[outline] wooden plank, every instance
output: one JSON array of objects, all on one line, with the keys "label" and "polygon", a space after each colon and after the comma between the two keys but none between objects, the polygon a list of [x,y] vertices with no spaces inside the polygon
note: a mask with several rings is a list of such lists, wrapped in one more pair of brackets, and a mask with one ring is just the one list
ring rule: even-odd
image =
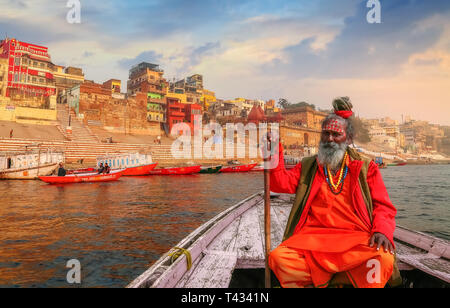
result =
[{"label": "wooden plank", "polygon": [[237,258],[236,252],[232,253],[228,253],[221,251],[207,251],[206,254],[201,261],[183,287],[186,288],[227,288],[231,280],[232,274],[236,264]]},{"label": "wooden plank", "polygon": [[[183,276],[178,282],[175,287],[178,288],[184,288],[184,286],[191,277],[193,273],[195,273],[198,266],[201,262],[204,256],[203,255],[199,257],[193,262],[191,269],[184,274]],[[154,280],[156,280],[155,278]],[[151,287],[150,285],[149,287]]]},{"label": "wooden plank", "polygon": [[397,241],[395,241],[395,246],[397,255],[426,255],[428,252],[425,250],[415,247],[411,247],[401,242]]},{"label": "wooden plank", "polygon": [[434,237],[420,232],[409,230],[405,228],[397,226],[397,227],[394,233],[394,238],[401,241],[412,245],[430,252],[431,253],[438,256],[441,256],[447,259],[450,259],[450,245],[447,241],[440,239]]},{"label": "wooden plank", "polygon": [[236,245],[239,268],[252,268],[255,263],[260,267],[261,260],[264,260],[265,253],[263,247],[263,233],[260,221],[260,215],[264,216],[262,202],[248,210],[241,218],[238,230],[238,235]]},{"label": "wooden plank", "polygon": [[438,278],[450,284],[450,264],[448,260],[442,259],[436,256],[432,257],[432,255],[427,255],[428,257],[420,255],[399,255],[398,258],[401,262],[405,263],[430,275],[434,277]]},{"label": "wooden plank", "polygon": [[274,240],[276,245],[277,246],[274,245],[273,249],[280,245],[284,234],[284,230],[285,230],[288,218],[289,215],[291,210],[291,206],[279,205],[280,206],[275,206],[273,207],[274,211],[273,215],[277,218],[275,218],[277,221],[277,226],[280,230],[280,236]]},{"label": "wooden plank", "polygon": [[[218,215],[200,227],[175,246],[184,248],[189,250],[192,258],[193,263],[199,257],[204,249],[209,245],[212,240],[239,216],[262,200],[262,193],[257,193],[242,201]],[[165,254],[151,267],[126,287],[137,288],[146,286],[157,287],[161,288],[165,287],[169,288],[174,287],[187,271],[187,264],[186,257],[182,256],[176,260],[173,264],[170,264],[170,251]],[[162,266],[169,266],[167,270],[163,273],[155,280],[149,281],[149,279],[155,277],[154,273]]]},{"label": "wooden plank", "polygon": [[235,246],[237,237],[238,229],[240,222],[241,217],[238,217],[215,238],[207,248],[209,250],[223,251],[227,252],[236,251],[236,247]]}]

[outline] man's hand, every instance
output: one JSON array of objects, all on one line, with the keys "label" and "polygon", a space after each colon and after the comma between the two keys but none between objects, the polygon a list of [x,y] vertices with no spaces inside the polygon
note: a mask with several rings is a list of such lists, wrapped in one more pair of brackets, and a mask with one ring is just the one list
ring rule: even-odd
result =
[{"label": "man's hand", "polygon": [[373,244],[377,244],[377,250],[379,250],[381,246],[383,246],[386,253],[387,252],[389,251],[392,255],[394,252],[394,247],[385,235],[381,233],[375,232],[372,236],[370,240],[369,246],[372,247],[375,245]]}]

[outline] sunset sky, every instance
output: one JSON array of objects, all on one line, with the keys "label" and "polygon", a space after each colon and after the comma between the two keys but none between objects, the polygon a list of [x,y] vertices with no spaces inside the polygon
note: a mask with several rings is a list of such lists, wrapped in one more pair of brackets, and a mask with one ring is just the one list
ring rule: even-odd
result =
[{"label": "sunset sky", "polygon": [[321,108],[330,108],[333,97],[345,95],[351,97],[356,113],[363,117],[370,118],[387,116],[401,121],[401,114],[440,124],[450,125],[450,0],[381,0],[381,24],[369,24],[365,18],[370,9],[366,7],[367,0],[320,0],[316,1],[296,0],[217,0],[211,1],[161,0],[103,1],[81,0],[81,24],[69,24],[65,18],[70,9],[66,7],[68,0],[0,0],[0,37],[14,37],[19,40],[48,47],[54,64],[82,67],[87,79],[102,82],[113,77],[123,80],[122,92],[126,91],[126,83],[129,67],[143,61],[160,64],[167,79],[180,79],[190,74],[203,74],[205,87],[215,92],[218,98],[227,99],[241,97],[263,100],[285,98],[294,103],[301,101],[312,103]]}]

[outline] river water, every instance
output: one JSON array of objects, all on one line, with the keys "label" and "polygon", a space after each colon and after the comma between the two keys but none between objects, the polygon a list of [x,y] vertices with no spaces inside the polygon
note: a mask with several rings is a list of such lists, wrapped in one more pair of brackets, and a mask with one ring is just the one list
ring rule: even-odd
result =
[{"label": "river water", "polygon": [[[242,174],[137,177],[121,178],[119,182],[57,186],[48,185],[38,181],[0,181],[0,287],[70,287],[66,280],[68,260],[77,259],[81,264],[81,287],[124,287],[144,271],[163,254],[203,223],[239,201],[263,189],[263,176],[261,171]],[[414,166],[392,167],[381,171],[391,198],[398,209],[397,224],[428,233],[450,240],[450,181],[450,165],[440,166]]]}]

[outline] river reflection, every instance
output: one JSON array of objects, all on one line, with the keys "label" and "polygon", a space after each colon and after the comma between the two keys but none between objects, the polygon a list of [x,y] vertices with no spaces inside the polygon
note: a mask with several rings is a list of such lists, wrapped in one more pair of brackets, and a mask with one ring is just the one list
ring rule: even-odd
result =
[{"label": "river reflection", "polygon": [[79,259],[82,267],[82,287],[96,286],[107,287],[123,287],[143,271],[160,256],[203,223],[237,202],[262,189],[263,185],[262,173],[255,172],[244,174],[229,174],[209,175],[134,177],[122,178],[119,182],[54,186],[35,181],[14,181],[0,182],[0,286],[43,287],[67,287],[66,276],[68,269],[64,268],[69,259]]}]

